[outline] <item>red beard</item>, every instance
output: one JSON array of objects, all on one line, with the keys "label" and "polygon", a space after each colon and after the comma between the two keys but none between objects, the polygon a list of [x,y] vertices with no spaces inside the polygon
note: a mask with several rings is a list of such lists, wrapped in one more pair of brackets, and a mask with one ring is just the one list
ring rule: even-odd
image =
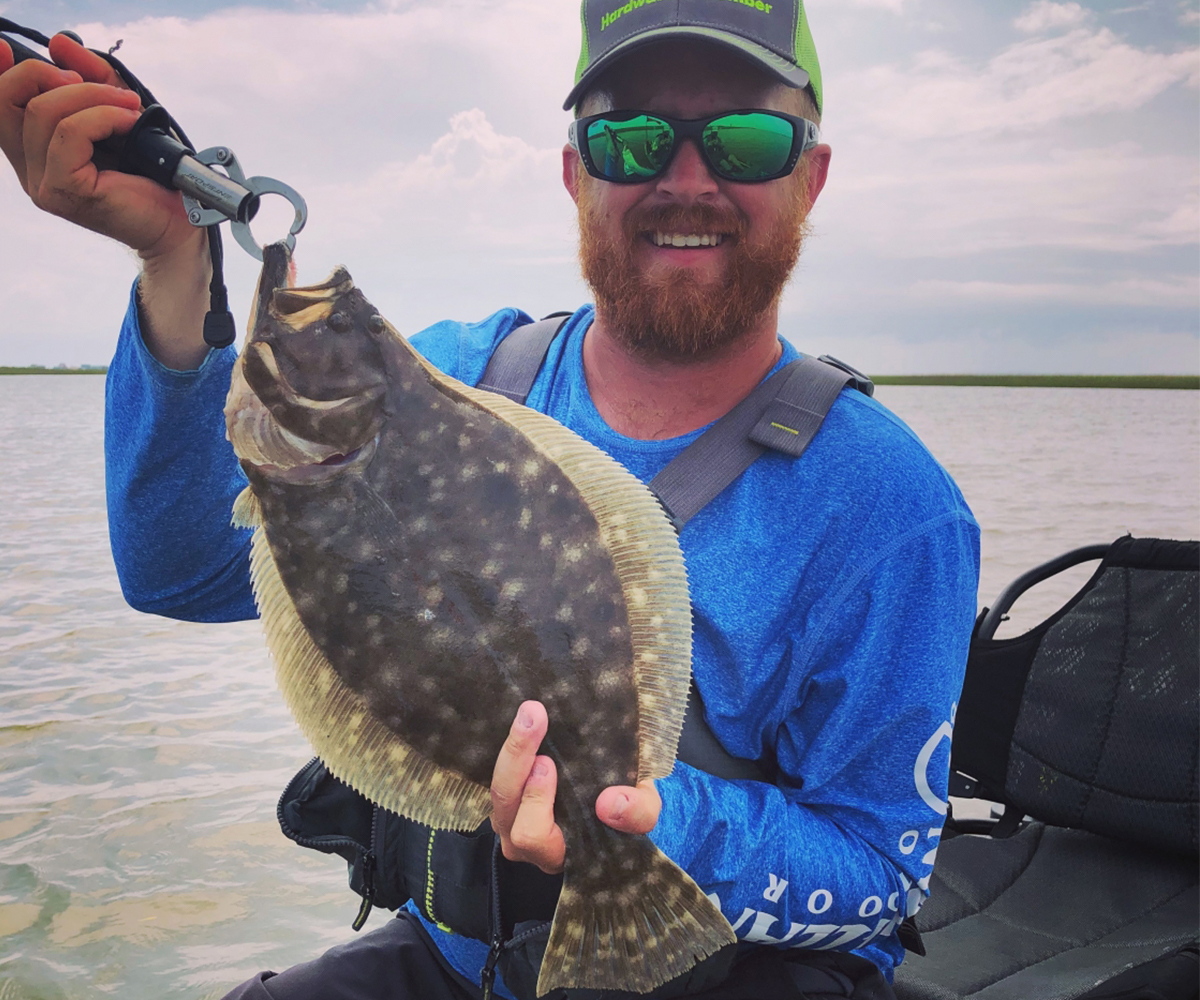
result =
[{"label": "red beard", "polygon": [[[622,223],[621,237],[612,239],[605,232],[592,187],[605,182],[582,176],[578,203],[581,269],[610,332],[635,354],[646,359],[677,362],[709,359],[742,340],[766,311],[776,303],[798,259],[807,229],[807,189],[799,170],[792,177],[795,195],[772,228],[748,241],[748,219],[737,209],[720,210],[711,205],[659,206],[631,210]],[[637,241],[654,232],[725,233],[724,243],[731,243],[727,271],[719,281],[702,281],[689,269],[657,267],[651,275],[636,263],[633,251]]]}]

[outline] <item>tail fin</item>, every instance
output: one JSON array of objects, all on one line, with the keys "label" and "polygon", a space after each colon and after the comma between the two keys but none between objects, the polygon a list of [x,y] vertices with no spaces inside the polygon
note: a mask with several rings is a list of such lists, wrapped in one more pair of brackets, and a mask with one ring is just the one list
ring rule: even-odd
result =
[{"label": "tail fin", "polygon": [[731,927],[715,905],[683,870],[659,851],[647,837],[616,834],[603,862],[590,857],[591,870],[572,870],[570,849],[564,880],[538,980],[537,993],[540,997],[554,989],[588,988],[647,992],[688,971],[700,961],[737,940]]}]

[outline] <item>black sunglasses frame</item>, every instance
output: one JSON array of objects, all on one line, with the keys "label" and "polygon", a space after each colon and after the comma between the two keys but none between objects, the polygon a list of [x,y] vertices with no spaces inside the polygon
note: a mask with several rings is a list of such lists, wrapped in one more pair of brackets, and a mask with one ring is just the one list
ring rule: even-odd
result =
[{"label": "black sunglasses frame", "polygon": [[[718,177],[739,183],[763,183],[789,175],[795,168],[801,155],[815,147],[819,141],[819,126],[810,120],[778,111],[759,108],[725,110],[717,114],[694,119],[680,119],[647,110],[620,110],[593,115],[573,120],[568,127],[569,142],[579,155],[589,175],[610,183],[623,184],[647,183],[657,180],[668,170],[680,147],[682,140],[693,139],[706,165]],[[761,178],[747,179],[730,176],[712,162],[702,140],[704,128],[727,115],[763,114],[789,122],[793,129],[792,145],[785,163],[778,172]],[[603,173],[593,161],[586,139],[588,129],[595,121],[606,120],[617,124],[640,116],[646,116],[662,121],[671,127],[674,136],[671,150],[657,173],[644,177],[612,178]]]}]

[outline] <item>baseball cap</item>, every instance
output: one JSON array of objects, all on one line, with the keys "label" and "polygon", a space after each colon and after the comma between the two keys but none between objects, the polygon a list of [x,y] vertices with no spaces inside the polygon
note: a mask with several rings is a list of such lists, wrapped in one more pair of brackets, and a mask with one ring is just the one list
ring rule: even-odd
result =
[{"label": "baseball cap", "polygon": [[574,85],[563,106],[569,111],[602,71],[620,57],[637,47],[666,38],[696,38],[720,44],[754,61],[788,85],[798,88],[812,87],[819,111],[823,103],[820,69],[802,0],[581,0],[582,44]]}]

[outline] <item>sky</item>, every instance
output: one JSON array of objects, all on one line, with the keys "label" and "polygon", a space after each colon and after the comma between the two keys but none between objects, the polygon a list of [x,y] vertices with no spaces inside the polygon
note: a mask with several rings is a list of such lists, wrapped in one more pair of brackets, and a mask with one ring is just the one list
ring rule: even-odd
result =
[{"label": "sky", "polygon": [[[780,333],[805,352],[833,354],[870,373],[1195,373],[1200,370],[1200,0],[812,0],[806,5],[825,80],[823,139],[834,147],[830,179],[812,214],[814,231],[781,306]],[[508,305],[540,315],[589,300],[577,264],[574,208],[561,184],[561,152],[569,116],[559,108],[571,85],[579,45],[578,8],[574,0],[380,0],[372,3],[275,0],[250,5],[208,0],[0,0],[0,15],[50,33],[69,26],[96,49],[122,42],[119,54],[199,144],[232,146],[247,173],[277,177],[305,195],[310,216],[295,253],[301,283],[317,282],[339,263],[398,329],[415,332],[440,318],[475,320]],[[0,162],[0,365],[107,363],[138,265],[130,250],[39,212]],[[235,317],[243,325],[259,264],[227,238],[227,276]],[[291,209],[268,198],[254,229],[262,240],[285,232]]]}]

